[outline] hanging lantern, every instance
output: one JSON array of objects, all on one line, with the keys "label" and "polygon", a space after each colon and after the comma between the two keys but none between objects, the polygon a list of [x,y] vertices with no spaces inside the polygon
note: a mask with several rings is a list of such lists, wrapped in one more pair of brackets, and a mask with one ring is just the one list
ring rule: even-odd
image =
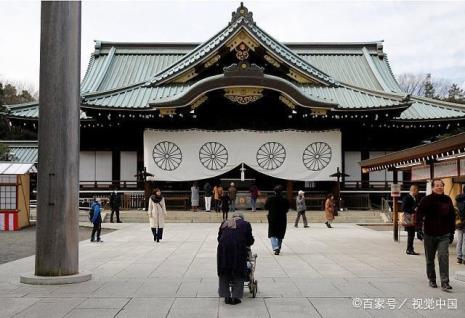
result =
[{"label": "hanging lantern", "polygon": [[243,162],[240,169],[241,173],[241,181],[245,181],[245,171],[246,169],[244,168],[244,164]]}]

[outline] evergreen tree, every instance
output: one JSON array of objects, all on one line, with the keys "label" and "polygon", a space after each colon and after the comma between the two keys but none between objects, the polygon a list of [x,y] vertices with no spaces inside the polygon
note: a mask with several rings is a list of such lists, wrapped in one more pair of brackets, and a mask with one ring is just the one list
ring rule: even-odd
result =
[{"label": "evergreen tree", "polygon": [[10,105],[26,103],[35,101],[34,97],[31,94],[28,90],[22,90],[19,94],[15,85],[9,84],[4,84],[0,82],[0,140],[11,139],[15,140],[18,139],[35,139],[37,138],[35,133],[30,131],[25,130],[20,127],[10,127],[9,122],[6,116],[7,109],[3,105]]},{"label": "evergreen tree", "polygon": [[428,75],[427,73],[425,79],[423,82],[423,95],[428,98],[436,98],[434,84],[433,86],[431,75],[429,72]]},{"label": "evergreen tree", "polygon": [[9,149],[7,145],[0,143],[0,161],[5,161],[9,158],[7,158],[7,154],[9,153]]},{"label": "evergreen tree", "polygon": [[445,98],[446,101],[456,103],[461,103],[465,104],[465,94],[464,90],[460,88],[457,84],[455,84],[455,83],[451,85],[448,91],[448,95],[447,98]]}]

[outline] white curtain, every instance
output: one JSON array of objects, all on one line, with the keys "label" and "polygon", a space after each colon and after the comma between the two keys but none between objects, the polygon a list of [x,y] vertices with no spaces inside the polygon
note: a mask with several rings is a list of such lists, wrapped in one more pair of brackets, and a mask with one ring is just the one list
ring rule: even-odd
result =
[{"label": "white curtain", "polygon": [[291,180],[314,181],[335,180],[329,176],[337,171],[337,167],[341,167],[341,133],[337,130],[315,132],[311,131],[282,130],[269,132],[245,130],[223,131],[212,131],[192,129],[180,131],[176,130],[152,130],[146,129],[144,133],[144,163],[148,171],[154,175],[155,180],[166,181],[189,181],[215,177],[239,166],[243,163],[259,172],[273,177]]}]

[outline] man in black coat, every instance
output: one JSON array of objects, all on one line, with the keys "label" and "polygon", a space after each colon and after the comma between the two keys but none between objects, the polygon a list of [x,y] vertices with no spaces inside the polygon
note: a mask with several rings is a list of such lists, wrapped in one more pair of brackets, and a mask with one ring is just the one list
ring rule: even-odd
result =
[{"label": "man in black coat", "polygon": [[434,179],[432,182],[432,193],[421,200],[417,210],[417,218],[416,222],[417,234],[417,238],[424,241],[427,275],[430,287],[437,288],[436,280],[435,263],[434,264],[437,251],[441,282],[441,288],[445,291],[452,289],[449,283],[449,245],[453,242],[455,229],[455,210],[451,198],[444,194],[444,182],[440,179]]},{"label": "man in black coat", "polygon": [[110,203],[111,211],[110,222],[113,223],[113,216],[115,212],[116,214],[117,223],[121,223],[119,211],[121,204],[121,197],[116,188],[115,188],[111,194],[110,197]]},{"label": "man in black coat", "polygon": [[[404,214],[404,220],[414,220],[415,213],[418,205],[417,203],[418,187],[415,185],[411,185],[409,194],[405,196],[402,202],[402,210]],[[414,251],[414,247],[413,245],[415,233],[415,223],[411,221],[411,224],[405,224],[404,226],[406,231],[408,235],[407,244],[406,254],[411,255],[420,255]]]},{"label": "man in black coat", "polygon": [[[223,221],[219,229],[218,237],[217,258],[217,273],[219,277],[219,296],[225,298],[225,303],[234,305],[240,303],[243,296],[244,282],[246,278],[247,258],[249,248],[254,242],[254,238],[252,234],[252,228],[249,222],[245,221],[241,213],[236,212],[231,219]],[[230,283],[232,286],[232,290],[230,290]]]},{"label": "man in black coat", "polygon": [[272,248],[275,255],[279,255],[284,237],[286,232],[287,222],[287,213],[289,209],[289,201],[281,195],[282,187],[279,185],[274,188],[274,195],[268,198],[265,204],[265,208],[269,211],[267,216],[268,220],[268,236],[271,240]]}]

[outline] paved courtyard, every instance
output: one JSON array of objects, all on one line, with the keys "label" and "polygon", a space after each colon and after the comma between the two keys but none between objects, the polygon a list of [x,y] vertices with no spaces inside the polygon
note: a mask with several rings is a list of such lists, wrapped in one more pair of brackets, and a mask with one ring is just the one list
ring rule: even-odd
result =
[{"label": "paved courtyard", "polygon": [[[272,255],[265,224],[253,224],[255,240],[254,251],[258,254],[256,275],[259,291],[256,299],[246,292],[243,303],[235,306],[224,304],[224,300],[217,297],[216,246],[217,224],[177,224],[166,225],[163,242],[154,244],[147,224],[112,224],[121,229],[103,236],[104,244],[98,244],[85,241],[80,243],[80,269],[94,274],[91,281],[79,284],[58,286],[32,286],[19,283],[19,274],[33,271],[34,256],[0,265],[0,317],[248,317],[465,317],[465,282],[455,280],[455,271],[465,270],[465,265],[455,265],[455,255],[450,255],[453,292],[448,293],[427,287],[424,256],[407,256],[405,252],[405,236],[400,244],[392,242],[392,232],[377,231],[352,224],[335,224],[334,229],[328,229],[322,224],[311,224],[309,229],[289,227],[281,255]],[[422,252],[421,245],[417,243],[416,250]]]}]

